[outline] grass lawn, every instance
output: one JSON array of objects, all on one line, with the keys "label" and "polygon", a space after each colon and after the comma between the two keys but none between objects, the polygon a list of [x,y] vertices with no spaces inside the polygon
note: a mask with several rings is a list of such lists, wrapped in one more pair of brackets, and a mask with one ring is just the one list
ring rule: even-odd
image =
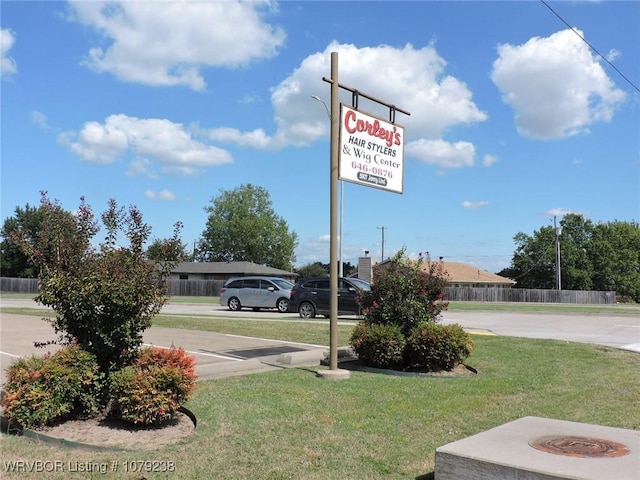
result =
[{"label": "grass lawn", "polygon": [[[85,473],[48,474],[47,478],[224,479],[420,479],[433,479],[435,448],[524,416],[530,415],[640,430],[640,354],[598,346],[554,341],[475,336],[476,349],[467,363],[479,370],[479,375],[453,378],[422,378],[393,376],[353,371],[349,380],[333,382],[316,378],[315,369],[297,368],[200,382],[195,396],[187,406],[199,418],[195,436],[159,450],[121,453],[98,453],[36,445],[25,439],[3,435],[0,444],[3,462],[14,460],[78,462],[120,463],[119,472],[90,476]],[[124,473],[122,466],[124,461],[169,461],[175,463],[175,473]],[[42,474],[8,474],[3,463],[1,478],[45,478]],[[266,336],[274,337],[279,334],[274,331]]]}]

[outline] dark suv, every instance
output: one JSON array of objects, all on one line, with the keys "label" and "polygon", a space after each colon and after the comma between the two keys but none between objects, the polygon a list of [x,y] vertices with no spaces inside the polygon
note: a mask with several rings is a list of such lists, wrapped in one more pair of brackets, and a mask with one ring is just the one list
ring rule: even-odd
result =
[{"label": "dark suv", "polygon": [[[330,281],[329,277],[316,277],[302,280],[295,284],[291,291],[289,306],[289,312],[298,312],[301,318],[314,318],[317,314],[326,316],[330,315]],[[358,296],[362,290],[370,290],[370,284],[363,280],[356,278],[338,278],[338,315],[353,314],[360,314],[361,310],[358,301]]]}]

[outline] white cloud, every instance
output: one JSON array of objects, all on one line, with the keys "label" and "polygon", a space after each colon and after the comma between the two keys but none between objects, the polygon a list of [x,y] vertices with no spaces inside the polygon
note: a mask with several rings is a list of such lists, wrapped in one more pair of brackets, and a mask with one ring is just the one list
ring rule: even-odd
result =
[{"label": "white cloud", "polygon": [[606,54],[606,59],[611,62],[613,62],[618,59],[621,55],[621,52],[616,49],[611,49],[607,55]]},{"label": "white cloud", "polygon": [[483,159],[482,163],[484,167],[489,167],[493,165],[498,162],[498,158],[497,156],[488,154],[483,157]]},{"label": "white cloud", "polygon": [[528,138],[545,140],[565,137],[585,132],[594,122],[610,121],[616,108],[625,98],[625,93],[614,85],[588,47],[573,30],[564,30],[545,38],[535,37],[522,45],[516,46],[506,44],[499,47],[499,58],[493,63],[492,80],[502,93],[504,101],[515,110],[515,121],[519,133]]},{"label": "white cloud", "polygon": [[206,132],[210,139],[222,142],[228,142],[259,149],[268,148],[271,142],[265,131],[261,129],[257,129],[251,132],[242,132],[237,129],[225,127],[212,129]]},{"label": "white cloud", "polygon": [[15,61],[12,57],[8,56],[8,52],[13,46],[15,42],[15,34],[9,29],[0,29],[0,74],[3,79],[17,73],[17,66]]},{"label": "white cloud", "polygon": [[549,210],[545,212],[545,216],[562,216],[570,214],[582,214],[582,212],[562,207],[557,207],[559,208],[554,208]]},{"label": "white cloud", "polygon": [[139,158],[139,157],[132,160],[126,173],[127,176],[138,176],[142,175],[146,176],[150,178],[158,178],[157,173],[153,169],[153,164],[149,159],[145,158]]},{"label": "white cloud", "polygon": [[475,149],[474,145],[468,142],[462,142],[450,143],[443,140],[431,140],[422,139],[407,143],[405,146],[406,155],[410,155],[425,163],[435,165],[446,168],[457,168],[474,166],[475,159]]},{"label": "white cloud", "polygon": [[489,205],[489,201],[478,201],[474,202],[470,201],[464,201],[461,203],[461,207],[465,209],[479,209]]},{"label": "white cloud", "polygon": [[31,114],[31,119],[34,124],[45,130],[49,130],[50,128],[48,124],[46,115],[44,113],[37,111],[33,111]]},{"label": "white cloud", "polygon": [[174,193],[166,189],[157,192],[150,190],[145,190],[145,196],[152,200],[156,200],[175,201],[177,197]]},{"label": "white cloud", "polygon": [[[328,104],[328,84],[318,81],[331,71],[331,52],[338,52],[341,84],[358,86],[361,91],[410,111],[410,117],[396,112],[396,122],[404,126],[410,139],[418,142],[406,153],[445,167],[455,167],[473,165],[468,153],[475,151],[472,144],[465,142],[450,143],[446,153],[440,147],[439,156],[429,155],[429,147],[434,148],[436,144],[426,144],[427,140],[436,140],[451,127],[484,121],[488,117],[472,102],[472,94],[464,82],[445,74],[446,63],[432,46],[416,48],[409,44],[401,48],[386,46],[359,48],[353,45],[333,42],[323,51],[307,56],[293,72],[272,90],[271,99],[275,113],[277,130],[272,136],[261,130],[246,133],[226,128],[211,129],[208,133],[210,138],[252,147],[277,149],[287,146],[305,146],[328,134],[329,124],[325,107],[312,99],[311,95],[318,95]],[[388,109],[361,98],[359,107],[383,118],[388,118]],[[341,101],[350,102],[352,93],[341,91]],[[453,158],[446,157],[445,153],[452,154]]]},{"label": "white cloud", "polygon": [[112,163],[122,158],[128,151],[138,156],[132,163],[128,174],[146,173],[153,162],[159,163],[165,173],[194,174],[198,168],[215,166],[232,162],[232,156],[225,150],[199,142],[180,124],[164,119],[141,119],[121,114],[109,116],[103,124],[94,121],[85,123],[79,133],[69,132],[60,135],[60,141],[84,161],[103,164]]},{"label": "white cloud", "polygon": [[141,1],[95,1],[71,0],[73,20],[93,28],[104,36],[106,45],[91,48],[83,64],[98,72],[109,72],[121,80],[159,86],[184,85],[196,90],[205,89],[206,83],[200,70],[207,67],[239,67],[258,59],[273,57],[286,39],[284,31],[265,22],[264,17],[278,5],[268,0],[260,0],[248,2],[233,0],[213,2],[178,2],[169,0],[149,2]]}]

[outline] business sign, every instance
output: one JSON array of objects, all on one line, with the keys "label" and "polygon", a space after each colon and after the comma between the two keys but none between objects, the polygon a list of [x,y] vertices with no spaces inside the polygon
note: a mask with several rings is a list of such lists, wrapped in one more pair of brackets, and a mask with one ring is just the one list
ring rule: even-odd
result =
[{"label": "business sign", "polygon": [[340,112],[341,118],[339,144],[339,179],[367,186],[374,187],[398,193],[403,193],[404,162],[404,127],[382,120],[342,104]]}]

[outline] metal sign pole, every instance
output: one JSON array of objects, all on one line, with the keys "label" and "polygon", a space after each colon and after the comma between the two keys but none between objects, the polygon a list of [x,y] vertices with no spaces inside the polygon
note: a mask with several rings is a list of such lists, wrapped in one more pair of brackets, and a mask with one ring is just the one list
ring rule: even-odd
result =
[{"label": "metal sign pole", "polygon": [[337,329],[338,301],[337,292],[338,288],[337,249],[337,195],[338,173],[338,144],[340,115],[339,106],[338,61],[338,52],[331,52],[331,75],[333,82],[331,86],[331,149],[330,172],[330,369],[337,370]]},{"label": "metal sign pole", "polygon": [[338,163],[339,151],[339,129],[340,117],[338,71],[338,52],[331,52],[331,59],[331,132],[330,165],[330,369],[318,371],[318,375],[324,378],[333,379],[349,379],[350,371],[338,369],[338,341],[337,328],[338,306],[338,279],[337,216],[338,185],[339,167]]}]

